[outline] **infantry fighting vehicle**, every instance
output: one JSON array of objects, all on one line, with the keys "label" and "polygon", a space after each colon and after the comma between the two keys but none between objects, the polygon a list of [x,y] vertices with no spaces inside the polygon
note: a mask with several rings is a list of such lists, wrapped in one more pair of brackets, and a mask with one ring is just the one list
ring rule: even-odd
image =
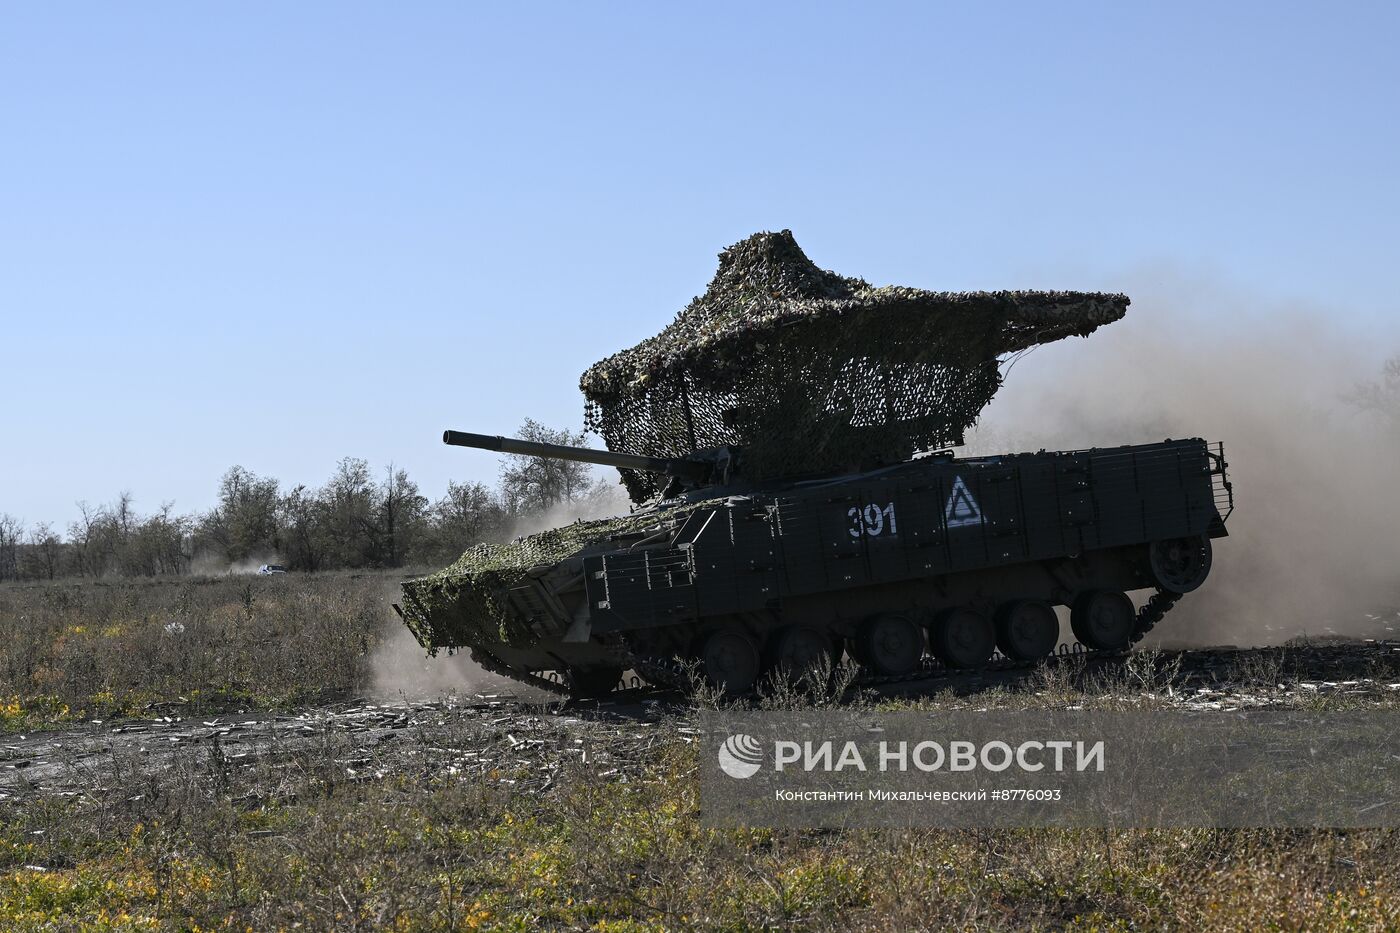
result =
[{"label": "infantry fighting vehicle", "polygon": [[[571,524],[501,545],[479,545],[441,573],[404,583],[402,616],[428,650],[468,648],[483,667],[534,684],[591,696],[611,690],[625,669],[664,681],[680,658],[723,689],[744,694],[769,675],[796,676],[848,655],[874,678],[917,676],[932,664],[974,670],[1000,658],[1030,664],[1055,652],[1061,636],[1057,606],[1067,607],[1074,638],[1089,651],[1119,651],[1141,638],[1177,599],[1202,585],[1234,502],[1222,446],[1192,439],[1098,449],[960,458],[938,447],[957,443],[999,386],[1004,363],[1037,344],[1091,331],[1124,315],[1129,300],[1121,295],[1063,292],[944,293],[871,285],[815,268],[787,232],[754,236],[724,252],[715,281],[660,334],[589,369],[582,379],[589,425],[612,449],[591,450],[448,430],[446,444],[616,466],[637,506],[629,516]],[[1139,610],[1127,594],[1154,591]]]}]

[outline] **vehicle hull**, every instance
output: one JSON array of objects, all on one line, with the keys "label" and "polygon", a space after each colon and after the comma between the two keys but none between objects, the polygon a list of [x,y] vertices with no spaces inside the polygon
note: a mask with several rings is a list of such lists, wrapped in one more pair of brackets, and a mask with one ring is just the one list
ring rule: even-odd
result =
[{"label": "vehicle hull", "polygon": [[[1010,601],[1031,599],[1067,607],[1085,593],[1164,588],[1151,548],[1170,541],[1205,542],[1224,535],[1232,500],[1222,451],[1199,438],[1123,447],[964,459],[938,454],[859,474],[790,483],[654,508],[597,530],[579,525],[576,550],[525,570],[505,585],[466,573],[405,583],[406,620],[429,649],[469,647],[513,671],[542,672],[625,664],[637,651],[653,656],[693,655],[706,632],[722,627],[740,629],[762,650],[783,626],[805,625],[826,633],[838,645],[855,638],[864,622],[879,613],[902,613],[926,627],[941,612],[958,607],[991,616]],[[480,614],[484,589],[493,591],[487,603],[508,618],[489,625],[455,616]]]}]

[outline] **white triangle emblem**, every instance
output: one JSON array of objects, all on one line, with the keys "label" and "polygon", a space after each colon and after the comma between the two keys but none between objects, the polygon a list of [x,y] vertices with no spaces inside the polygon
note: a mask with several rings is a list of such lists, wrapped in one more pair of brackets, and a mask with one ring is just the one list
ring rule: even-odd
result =
[{"label": "white triangle emblem", "polygon": [[946,527],[952,528],[983,524],[984,519],[980,509],[961,477],[956,478],[945,509]]}]

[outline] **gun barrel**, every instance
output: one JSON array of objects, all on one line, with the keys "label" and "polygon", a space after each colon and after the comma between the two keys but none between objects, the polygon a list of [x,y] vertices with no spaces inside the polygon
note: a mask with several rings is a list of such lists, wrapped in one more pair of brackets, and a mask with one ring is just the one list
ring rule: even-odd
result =
[{"label": "gun barrel", "polygon": [[702,481],[711,469],[707,463],[697,460],[652,457],[522,440],[513,438],[447,430],[443,436],[444,444],[476,448],[511,454],[569,460],[670,475]]}]

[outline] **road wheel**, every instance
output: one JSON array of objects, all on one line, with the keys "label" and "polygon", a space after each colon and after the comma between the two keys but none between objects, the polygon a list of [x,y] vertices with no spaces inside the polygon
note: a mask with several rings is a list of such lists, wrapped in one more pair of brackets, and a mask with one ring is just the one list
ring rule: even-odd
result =
[{"label": "road wheel", "polygon": [[623,672],[620,667],[604,666],[570,669],[568,673],[568,688],[570,695],[576,698],[600,698],[609,694],[618,686]]},{"label": "road wheel", "polygon": [[930,641],[933,653],[950,668],[966,669],[984,666],[991,657],[996,646],[996,635],[992,621],[983,614],[967,608],[953,608],[945,611],[936,616],[930,628]]},{"label": "road wheel", "polygon": [[859,647],[858,654],[873,672],[882,676],[898,676],[910,673],[917,668],[924,651],[924,637],[922,631],[906,616],[896,613],[883,613],[869,618],[863,623],[857,636]]},{"label": "road wheel", "polygon": [[1035,660],[1046,656],[1053,652],[1057,646],[1059,633],[1059,621],[1054,609],[1047,603],[1041,600],[1028,599],[1009,602],[998,609],[996,623],[996,646],[1010,659],[1021,661]]},{"label": "road wheel", "polygon": [[1129,647],[1136,620],[1136,612],[1129,597],[1124,592],[1103,590],[1086,592],[1076,598],[1071,610],[1071,624],[1074,635],[1084,646],[1098,650],[1120,650]]},{"label": "road wheel", "polygon": [[1212,546],[1209,538],[1204,535],[1185,538],[1169,539],[1152,542],[1148,547],[1149,566],[1153,579],[1162,589],[1179,594],[1188,593],[1198,588],[1204,581],[1209,573],[1212,563]]},{"label": "road wheel", "polygon": [[771,639],[769,653],[769,669],[794,683],[832,663],[833,650],[831,640],[824,632],[806,625],[791,625],[780,629]]},{"label": "road wheel", "polygon": [[742,695],[752,689],[760,672],[760,660],[759,653],[753,642],[746,634],[736,629],[721,629],[706,636],[701,645],[698,655],[703,672],[710,685],[731,695]]}]

